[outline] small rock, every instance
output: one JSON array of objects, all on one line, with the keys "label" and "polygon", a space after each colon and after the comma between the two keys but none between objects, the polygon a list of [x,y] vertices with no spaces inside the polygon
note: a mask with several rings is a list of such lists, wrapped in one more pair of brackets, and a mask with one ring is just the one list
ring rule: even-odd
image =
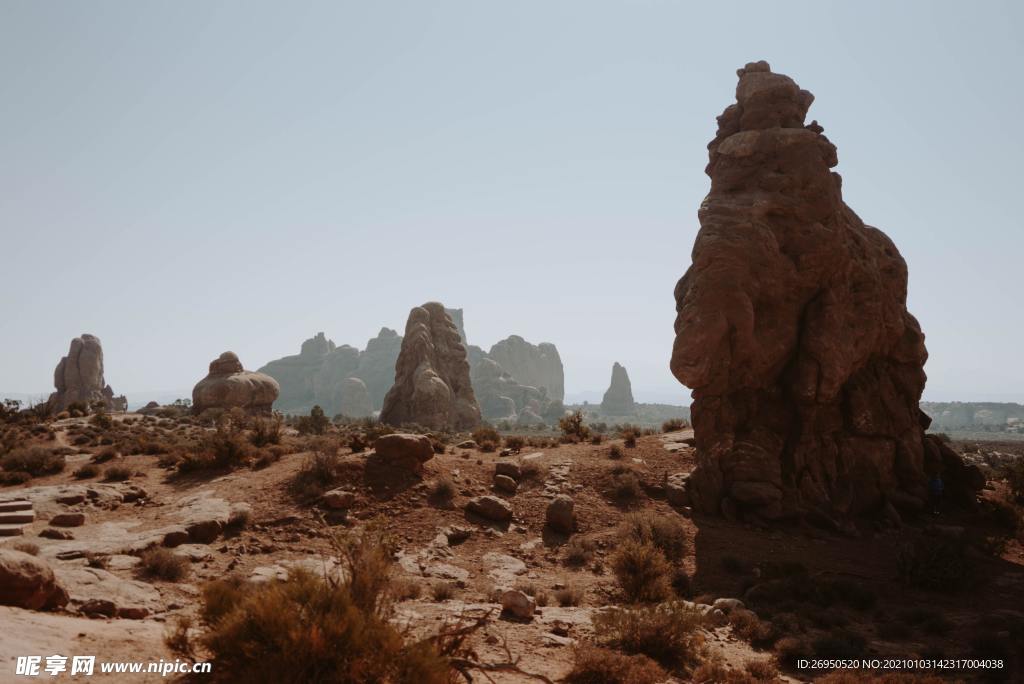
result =
[{"label": "small rock", "polygon": [[80,512],[62,512],[53,516],[50,521],[50,526],[65,527],[77,527],[83,525],[85,521],[85,514]]},{"label": "small rock", "polygon": [[518,481],[521,477],[521,468],[519,464],[513,461],[500,461],[495,464],[495,475],[504,475]]},{"label": "small rock", "polygon": [[714,609],[722,610],[725,613],[729,613],[734,610],[746,608],[744,604],[741,600],[734,598],[720,598],[715,600],[712,605]]},{"label": "small rock", "polygon": [[343,489],[333,489],[324,494],[321,501],[324,506],[333,510],[353,508],[356,498],[354,493]]},{"label": "small rock", "polygon": [[499,474],[494,476],[494,485],[496,489],[511,494],[516,494],[518,487],[518,485],[515,479],[506,475]]},{"label": "small rock", "polygon": [[473,498],[466,505],[466,511],[480,516],[488,520],[499,522],[506,522],[510,521],[513,515],[513,510],[511,504],[504,500],[498,497],[490,495],[486,495]]},{"label": "small rock", "polygon": [[564,494],[560,494],[553,499],[548,505],[545,515],[546,523],[551,529],[565,533],[571,533],[575,528],[574,501],[570,496]]},{"label": "small rock", "polygon": [[114,617],[117,613],[117,607],[114,602],[104,599],[91,599],[84,602],[79,608],[80,612],[88,616],[93,616]]},{"label": "small rock", "polygon": [[74,539],[74,534],[67,530],[62,530],[50,527],[49,527],[39,531],[38,536],[40,537],[58,540],[70,540]]},{"label": "small rock", "polygon": [[510,589],[503,592],[501,598],[502,611],[511,615],[524,620],[531,620],[536,609],[536,605],[534,599],[523,592],[518,590]]}]

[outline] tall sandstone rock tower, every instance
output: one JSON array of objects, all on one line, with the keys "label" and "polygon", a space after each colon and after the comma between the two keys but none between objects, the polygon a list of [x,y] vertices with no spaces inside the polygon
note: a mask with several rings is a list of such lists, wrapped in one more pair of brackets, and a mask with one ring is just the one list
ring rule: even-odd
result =
[{"label": "tall sandstone rock tower", "polygon": [[816,512],[834,521],[891,504],[899,508],[918,508],[926,498],[927,473],[942,472],[948,487],[968,498],[977,481],[956,456],[923,433],[928,422],[917,406],[926,380],[923,368],[927,355],[919,323],[906,309],[908,265],[883,231],[867,225],[843,202],[836,149],[816,122],[803,123],[814,97],[785,75],[772,73],[767,62],[757,62],[740,69],[736,100],[718,118],[718,133],[709,145],[711,190],[699,209],[700,228],[692,253],[692,264],[675,288],[677,313],[671,371],[693,391],[692,413],[699,463],[689,482],[693,503],[703,511],[774,518]]},{"label": "tall sandstone rock tower", "polygon": [[458,329],[442,305],[436,302],[429,302],[411,310],[395,368],[395,382],[385,397],[380,418],[382,422],[394,425],[415,424],[434,429],[462,430],[472,428],[480,423],[481,413],[471,385],[467,355]]},{"label": "tall sandstone rock tower", "polygon": [[124,397],[115,398],[111,387],[107,385],[104,376],[104,365],[102,345],[98,337],[90,334],[84,334],[71,340],[68,354],[61,358],[54,372],[54,382],[55,390],[47,400],[53,411],[63,411],[73,404],[82,404],[87,410],[98,402],[103,404],[108,411],[118,403],[123,409]]}]

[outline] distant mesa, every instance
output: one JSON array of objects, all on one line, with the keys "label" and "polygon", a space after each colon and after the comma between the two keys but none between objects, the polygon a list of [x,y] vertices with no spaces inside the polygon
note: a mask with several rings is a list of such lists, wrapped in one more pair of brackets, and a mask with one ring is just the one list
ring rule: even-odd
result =
[{"label": "distant mesa", "polygon": [[275,379],[261,372],[245,371],[236,353],[226,351],[210,363],[208,375],[195,385],[192,395],[192,410],[197,414],[209,409],[223,409],[240,408],[254,414],[267,414],[271,412],[274,401],[278,398],[280,387]]},{"label": "distant mesa", "polygon": [[534,387],[545,392],[547,397],[553,400],[564,401],[564,371],[561,359],[557,349],[554,344],[543,342],[535,346],[518,335],[512,335],[492,346],[487,356],[499,364],[501,368],[523,385]]},{"label": "distant mesa", "polygon": [[[377,336],[369,340],[363,352],[346,345],[338,346],[321,332],[302,343],[300,353],[269,362],[258,370],[276,379],[282,388],[274,409],[285,413],[306,414],[317,404],[329,415],[343,415],[353,418],[371,415],[382,409],[385,396],[394,384],[396,365],[404,338],[390,328],[382,328]],[[551,343],[532,344],[515,334],[495,344],[490,353],[467,342],[463,309],[445,308],[446,312],[456,330],[470,368],[470,382],[484,417],[487,421],[526,425],[554,422],[564,414],[564,372],[557,348]],[[362,390],[353,380],[362,381],[370,402],[370,411],[366,413],[359,396]],[[502,360],[513,369],[503,367]]]},{"label": "distant mesa", "polygon": [[393,425],[415,424],[432,429],[462,430],[472,428],[480,423],[481,413],[471,384],[467,355],[458,330],[441,303],[429,302],[410,311],[395,371],[394,384],[386,395],[380,417],[381,421]]},{"label": "distant mesa", "polygon": [[616,361],[613,365],[609,389],[605,392],[601,405],[602,414],[612,416],[627,416],[636,413],[637,407],[631,389],[631,384],[626,369]]},{"label": "distant mesa", "polygon": [[[343,414],[353,418],[369,416],[381,407],[385,396],[393,381],[395,364],[401,345],[401,337],[393,330],[383,327],[377,337],[370,340],[364,352],[347,345],[338,346],[321,332],[302,343],[300,353],[267,363],[259,371],[273,377],[281,386],[281,393],[273,408],[285,413],[306,414],[317,404],[329,415]],[[365,392],[369,400],[369,411],[365,409],[363,396],[346,397],[346,392]],[[359,415],[351,415],[345,411],[359,410]],[[354,379],[360,381],[363,386],[349,381]]]},{"label": "distant mesa", "polygon": [[843,202],[836,149],[816,122],[803,124],[813,96],[785,75],[772,73],[766,61],[740,68],[735,102],[718,117],[718,133],[709,146],[711,190],[699,209],[700,228],[692,252],[692,264],[675,288],[677,314],[670,370],[693,391],[692,415],[699,461],[688,483],[692,500],[701,511],[765,518],[814,513],[834,521],[891,504],[911,508],[923,505],[929,475],[942,473],[948,498],[969,498],[978,478],[923,431],[929,420],[917,407],[925,382],[923,367],[927,354],[919,324],[906,308],[908,269],[896,246],[882,231],[867,225]]},{"label": "distant mesa", "polygon": [[921,402],[921,409],[932,418],[932,430],[968,431],[975,430],[1001,432],[1024,432],[1024,405],[1015,403],[995,402]]},{"label": "distant mesa", "polygon": [[58,412],[66,410],[74,404],[80,404],[84,410],[88,410],[97,402],[102,403],[107,410],[117,409],[122,410],[127,406],[124,397],[115,397],[113,391],[104,378],[104,365],[102,345],[98,337],[90,334],[83,334],[72,339],[68,354],[61,358],[54,371],[54,383],[56,391],[51,394],[48,400],[49,407]]}]

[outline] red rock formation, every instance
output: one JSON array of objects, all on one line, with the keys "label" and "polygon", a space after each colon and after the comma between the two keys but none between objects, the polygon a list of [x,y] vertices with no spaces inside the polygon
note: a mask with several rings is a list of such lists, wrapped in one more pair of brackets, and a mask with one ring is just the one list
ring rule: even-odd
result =
[{"label": "red rock formation", "polygon": [[842,199],[836,149],[816,122],[803,123],[813,97],[785,75],[772,73],[764,61],[738,70],[737,102],[722,112],[715,139],[709,144],[711,189],[699,210],[700,229],[692,253],[692,265],[676,286],[677,316],[671,370],[693,393],[692,417],[700,462],[689,482],[692,499],[704,511],[751,513],[770,518],[814,511],[833,518],[865,512],[889,502],[905,506],[917,506],[926,498],[926,471],[941,467],[934,456],[926,464],[922,415],[917,407],[926,379],[923,367],[927,354],[918,321],[906,310],[907,266],[893,242],[878,229],[864,224]]},{"label": "red rock formation", "polygon": [[429,302],[411,310],[401,348],[395,367],[395,382],[386,395],[380,417],[381,422],[393,425],[417,424],[433,429],[463,430],[472,428],[480,423],[481,414],[470,380],[466,350],[462,343],[458,330],[441,303]]}]

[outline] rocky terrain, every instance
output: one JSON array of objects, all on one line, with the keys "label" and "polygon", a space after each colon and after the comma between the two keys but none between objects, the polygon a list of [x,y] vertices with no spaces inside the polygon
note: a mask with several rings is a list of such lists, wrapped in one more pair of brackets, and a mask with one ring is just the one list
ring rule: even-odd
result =
[{"label": "rocky terrain", "polygon": [[[134,414],[7,423],[2,474],[25,465],[25,450],[43,450],[62,462],[23,482],[0,489],[0,574],[4,576],[0,615],[10,652],[96,653],[102,659],[179,659],[183,624],[192,659],[217,661],[207,601],[226,576],[261,587],[304,571],[326,576],[346,563],[336,541],[383,527],[394,549],[388,572],[395,599],[393,620],[424,636],[453,625],[478,625],[469,637],[477,661],[495,681],[717,681],[806,681],[811,675],[793,668],[797,656],[1001,656],[1018,668],[1024,623],[1024,547],[997,511],[1016,510],[1001,470],[995,470],[978,506],[896,519],[879,512],[843,533],[806,525],[764,527],[703,514],[691,507],[684,483],[697,462],[690,430],[587,439],[568,432],[559,439],[506,437],[496,448],[481,434],[390,435],[383,425],[324,427],[322,433],[267,429],[272,420],[235,413],[212,425],[188,416],[172,420]],[[635,667],[627,679],[572,679],[601,659],[620,653]],[[656,611],[669,611],[681,633],[626,637],[609,615],[668,632]],[[915,552],[946,547],[963,550],[957,570],[923,561]],[[622,545],[633,533],[641,546]]]},{"label": "rocky terrain", "polygon": [[192,395],[192,408],[197,414],[210,409],[223,410],[239,408],[249,412],[269,414],[280,390],[278,383],[271,377],[262,373],[245,371],[237,355],[229,351],[223,353],[210,363],[208,375],[195,385]]}]

